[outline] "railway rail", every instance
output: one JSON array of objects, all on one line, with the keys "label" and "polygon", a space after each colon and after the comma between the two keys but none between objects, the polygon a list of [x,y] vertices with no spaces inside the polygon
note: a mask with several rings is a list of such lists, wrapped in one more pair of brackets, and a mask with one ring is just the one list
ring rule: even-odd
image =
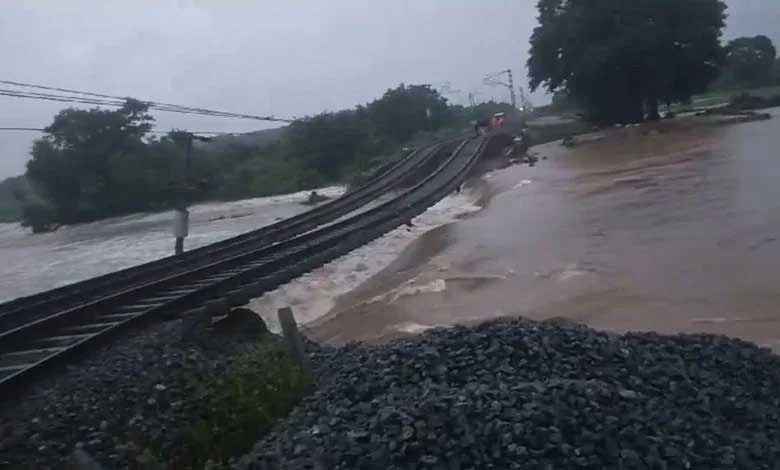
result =
[{"label": "railway rail", "polygon": [[344,216],[402,184],[423,167],[430,165],[441,150],[451,144],[443,142],[419,149],[388,168],[357,189],[341,197],[298,215],[250,232],[187,252],[179,256],[171,256],[47,291],[0,304],[0,331],[7,330],[39,318],[44,318],[57,310],[63,310],[129,287],[146,283],[150,279],[188,270],[211,262],[215,259],[226,258],[249,248],[262,248],[299,235]]},{"label": "railway rail", "polygon": [[[162,278],[109,293],[81,304],[63,309],[13,328],[0,330],[0,397],[9,397],[12,389],[46,373],[80,353],[87,352],[122,333],[128,328],[156,318],[164,318],[185,312],[190,315],[221,314],[281,285],[354,249],[409,221],[454,190],[465,178],[484,150],[486,143],[482,140],[466,139],[458,144],[433,173],[392,200],[346,219],[267,246],[250,245],[232,256],[189,269],[174,272]],[[443,153],[442,146],[433,151]]]}]

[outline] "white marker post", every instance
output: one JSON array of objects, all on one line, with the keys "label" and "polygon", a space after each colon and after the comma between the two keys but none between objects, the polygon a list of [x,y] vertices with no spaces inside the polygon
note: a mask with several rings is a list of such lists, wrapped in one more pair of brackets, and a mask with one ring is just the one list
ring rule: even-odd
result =
[{"label": "white marker post", "polygon": [[173,230],[173,234],[175,238],[175,254],[180,256],[183,252],[184,240],[188,235],[189,217],[189,211],[185,208],[176,209]]}]

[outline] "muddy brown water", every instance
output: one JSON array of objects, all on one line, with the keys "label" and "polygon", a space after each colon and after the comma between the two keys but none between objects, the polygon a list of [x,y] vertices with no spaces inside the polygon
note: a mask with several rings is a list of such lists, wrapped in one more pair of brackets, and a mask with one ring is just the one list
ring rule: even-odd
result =
[{"label": "muddy brown water", "polygon": [[329,315],[312,325],[309,332],[319,339],[336,344],[351,340],[378,340],[454,323],[475,321],[501,315],[521,315],[536,319],[564,316],[601,328],[617,331],[650,330],[666,333],[714,333],[741,337],[780,351],[780,132],[780,111],[773,109],[773,120],[725,126],[662,126],[658,132],[649,126],[607,131],[570,150],[555,143],[533,149],[545,159],[536,168],[514,167],[489,174],[485,182],[494,196],[481,213],[429,233],[407,249],[397,262],[343,299]]}]

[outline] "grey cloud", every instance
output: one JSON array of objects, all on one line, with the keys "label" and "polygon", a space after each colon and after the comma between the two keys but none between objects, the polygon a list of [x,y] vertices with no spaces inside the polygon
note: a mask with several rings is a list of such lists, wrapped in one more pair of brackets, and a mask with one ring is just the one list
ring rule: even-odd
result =
[{"label": "grey cloud", "polygon": [[[480,82],[485,73],[512,67],[524,83],[528,40],[537,19],[533,0],[406,0],[300,0],[293,2],[278,0],[154,0],[114,1],[4,0],[0,24],[0,56],[4,57],[0,78],[139,97],[147,99],[250,113],[300,116],[344,108],[368,101],[401,82],[412,83],[449,81],[462,91],[479,90],[484,98],[503,97],[505,90],[485,88]],[[780,19],[776,0],[731,0],[730,35],[771,33]],[[0,126],[46,126],[61,106],[57,104],[0,97]],[[226,131],[248,131],[264,127],[256,122],[163,114],[156,115],[159,129],[179,128]],[[34,135],[0,133],[0,177],[21,173]],[[539,104],[547,98],[538,92],[531,99]],[[452,99],[465,102],[466,94]]]}]

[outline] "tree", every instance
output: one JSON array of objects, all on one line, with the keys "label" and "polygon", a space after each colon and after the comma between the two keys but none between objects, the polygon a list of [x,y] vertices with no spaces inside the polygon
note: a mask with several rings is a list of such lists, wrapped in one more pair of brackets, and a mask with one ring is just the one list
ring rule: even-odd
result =
[{"label": "tree", "polygon": [[358,124],[355,111],[348,110],[335,113],[325,113],[291,124],[287,149],[290,153],[290,158],[297,158],[305,162],[306,166],[313,169],[327,181],[336,181],[341,177],[345,168],[352,164],[357,157],[361,146],[367,137],[367,131],[364,126]]},{"label": "tree", "polygon": [[770,82],[775,64],[777,52],[773,42],[766,36],[760,35],[753,37],[743,37],[733,40],[728,43],[726,56],[727,64],[723,74],[735,84],[746,86],[761,86]]},{"label": "tree", "polygon": [[401,84],[396,88],[387,90],[383,97],[369,104],[367,108],[377,132],[396,142],[402,142],[408,140],[414,133],[424,130],[436,130],[451,122],[453,115],[447,105],[447,101],[434,89],[429,85],[412,85],[408,86]]},{"label": "tree", "polygon": [[646,108],[649,119],[658,118],[658,102],[682,101],[703,90],[715,78],[724,56],[719,40],[724,25],[726,5],[720,0],[538,0],[539,25],[533,32],[528,66],[532,90],[543,86],[550,92],[565,90],[569,96],[586,107],[593,119],[609,123],[643,121]]},{"label": "tree", "polygon": [[119,110],[90,109],[86,110],[69,108],[58,113],[51,125],[46,128],[47,136],[36,141],[33,146],[32,158],[27,164],[27,176],[36,186],[51,207],[57,223],[68,223],[92,220],[115,213],[117,198],[122,198],[122,188],[114,186],[116,173],[112,171],[112,163],[125,156],[141,153],[144,149],[143,137],[151,129],[153,118],[147,113],[148,105],[129,98]]},{"label": "tree", "polygon": [[[160,138],[148,137],[153,122],[146,104],[129,98],[119,110],[65,109],[56,115],[45,137],[35,141],[26,174],[33,187],[25,201],[14,201],[5,218],[18,216],[20,204],[23,221],[35,231],[47,230],[63,224],[84,222],[121,214],[170,208],[183,199],[189,202],[218,199],[232,199],[290,192],[348,180],[350,176],[394,154],[402,143],[420,131],[435,130],[455,122],[455,114],[442,97],[427,85],[400,86],[367,105],[336,112],[328,112],[294,122],[282,131],[274,132],[275,138],[257,140],[259,132],[241,136],[215,138],[214,142],[193,145],[184,189],[185,149],[190,138],[189,133],[174,131]],[[4,210],[0,205],[0,218]]]}]

